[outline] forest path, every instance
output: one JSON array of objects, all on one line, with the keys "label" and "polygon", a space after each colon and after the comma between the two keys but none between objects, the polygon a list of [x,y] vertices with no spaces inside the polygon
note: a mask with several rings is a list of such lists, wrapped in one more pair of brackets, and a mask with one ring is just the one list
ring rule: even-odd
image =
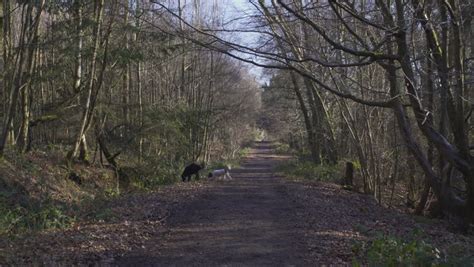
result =
[{"label": "forest path", "polygon": [[443,249],[461,241],[468,250],[465,255],[474,254],[474,239],[447,231],[447,225],[440,221],[420,220],[413,216],[380,206],[370,196],[343,190],[339,185],[311,180],[296,180],[280,177],[274,173],[274,167],[289,157],[274,155],[273,144],[268,142],[258,142],[239,169],[231,170],[232,180],[219,181],[204,179],[198,182],[182,183],[161,187],[155,191],[125,195],[111,200],[99,208],[100,212],[91,213],[92,218],[77,222],[71,228],[44,231],[31,235],[25,235],[14,240],[0,239],[0,266],[304,266],[327,265],[348,266],[361,251],[361,242],[375,238],[381,233],[396,236],[412,237],[413,229],[423,229],[424,238]]},{"label": "forest path", "polygon": [[295,265],[299,266],[308,264],[304,239],[304,234],[301,230],[301,224],[296,215],[299,205],[288,197],[284,181],[273,173],[274,166],[284,157],[279,157],[273,154],[271,142],[258,142],[242,163],[240,168],[231,171],[232,180],[213,181],[214,185],[203,195],[174,210],[168,221],[168,231],[163,239],[151,240],[145,249],[134,251],[117,259],[115,263],[122,266],[136,265],[157,266],[167,266],[171,265],[184,266],[197,265],[204,266],[223,265],[227,266],[242,265],[251,266],[274,265],[281,266]]}]

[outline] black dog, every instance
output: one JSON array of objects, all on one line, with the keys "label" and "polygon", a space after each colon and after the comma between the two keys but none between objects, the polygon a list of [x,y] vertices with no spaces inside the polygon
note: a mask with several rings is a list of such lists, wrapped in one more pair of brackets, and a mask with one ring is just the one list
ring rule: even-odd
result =
[{"label": "black dog", "polygon": [[187,177],[187,181],[191,181],[191,177],[194,173],[196,176],[196,180],[200,179],[199,178],[199,171],[204,168],[204,166],[193,163],[187,166],[186,166],[181,176],[183,182],[185,182]]}]

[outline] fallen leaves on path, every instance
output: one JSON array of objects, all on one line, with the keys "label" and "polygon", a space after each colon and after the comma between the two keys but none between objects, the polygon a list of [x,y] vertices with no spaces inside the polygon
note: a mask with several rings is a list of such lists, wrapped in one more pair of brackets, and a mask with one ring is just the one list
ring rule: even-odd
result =
[{"label": "fallen leaves on path", "polygon": [[[13,240],[0,239],[0,265],[37,265],[54,266],[99,264],[104,265],[113,265],[116,258],[128,254],[141,251],[160,251],[160,246],[166,246],[171,233],[168,218],[193,201],[216,198],[210,192],[211,186],[220,186],[218,181],[200,181],[202,182],[182,183],[163,187],[157,191],[119,197],[108,202],[97,211],[91,212],[89,219],[80,221],[71,228],[64,230],[52,230],[24,236]],[[298,247],[306,248],[304,262],[320,265],[347,265],[357,256],[356,245],[374,239],[381,233],[398,237],[412,238],[414,229],[421,229],[425,239],[438,248],[445,251],[454,246],[463,247],[465,255],[474,255],[474,241],[472,237],[450,232],[446,222],[414,216],[380,206],[370,196],[344,190],[339,185],[312,181],[293,181],[275,176],[273,182],[281,184],[277,187],[283,192],[282,197],[287,201],[293,202],[289,214],[280,214],[289,220],[296,221],[295,226],[303,238],[296,241]],[[200,240],[194,240],[198,245]],[[271,158],[271,154],[264,157]]]},{"label": "fallen leaves on path", "polygon": [[383,234],[409,239],[413,238],[413,232],[417,229],[423,233],[423,238],[440,249],[446,251],[457,245],[467,249],[463,255],[474,255],[474,241],[472,237],[448,231],[448,224],[444,221],[418,217],[382,207],[370,196],[352,192],[343,189],[338,185],[328,183],[308,181],[294,181],[288,183],[287,190],[289,196],[296,202],[300,203],[301,207],[296,212],[301,221],[305,222],[304,228],[306,232],[308,247],[313,262],[320,264],[337,264],[341,263],[350,264],[355,256],[353,249],[363,241],[371,240]]},{"label": "fallen leaves on path", "polygon": [[108,211],[104,219],[98,219],[93,217],[86,221],[80,221],[69,229],[45,231],[41,233],[25,235],[14,240],[0,239],[0,265],[42,265],[47,266],[84,265],[95,263],[106,264],[112,262],[114,258],[132,250],[143,249],[146,243],[150,238],[166,234],[164,222],[173,210],[189,201],[204,193],[206,186],[202,183],[187,183],[164,187],[155,192],[124,196],[108,202],[101,210]]}]

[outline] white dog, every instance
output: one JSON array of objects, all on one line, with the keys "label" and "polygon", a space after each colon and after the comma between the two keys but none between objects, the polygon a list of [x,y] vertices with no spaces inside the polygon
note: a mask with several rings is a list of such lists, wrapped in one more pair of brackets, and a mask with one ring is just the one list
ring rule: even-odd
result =
[{"label": "white dog", "polygon": [[214,177],[218,179],[231,180],[232,178],[230,175],[229,170],[230,172],[230,167],[227,166],[223,169],[218,169],[214,170],[208,174],[208,178],[212,178]]}]

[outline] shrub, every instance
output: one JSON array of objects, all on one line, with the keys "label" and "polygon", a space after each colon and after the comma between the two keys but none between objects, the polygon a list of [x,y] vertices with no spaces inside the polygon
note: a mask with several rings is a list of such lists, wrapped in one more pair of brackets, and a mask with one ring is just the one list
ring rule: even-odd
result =
[{"label": "shrub", "polygon": [[[415,237],[412,241],[407,241],[391,236],[382,236],[370,242],[370,243],[366,251],[365,259],[369,266],[471,266],[474,262],[474,258],[470,257],[464,257],[460,255],[447,255],[432,245],[423,240]],[[354,260],[354,266],[362,266],[361,262]]]},{"label": "shrub", "polygon": [[238,155],[238,160],[239,160],[246,156],[250,153],[251,149],[250,147],[245,147],[241,149],[240,148]]},{"label": "shrub", "polygon": [[275,152],[278,154],[286,154],[291,153],[291,150],[289,145],[285,143],[277,143],[275,148]]},{"label": "shrub", "polygon": [[11,232],[19,221],[22,220],[21,210],[17,207],[12,209],[13,208],[8,208],[3,202],[0,206],[0,235],[3,235]]},{"label": "shrub", "polygon": [[64,228],[70,226],[74,222],[74,218],[67,215],[65,213],[59,206],[54,205],[50,203],[45,204],[47,205],[42,205],[39,210],[31,212],[26,218],[27,229],[36,230],[48,229],[55,228]]},{"label": "shrub", "polygon": [[94,219],[100,221],[112,222],[113,221],[117,219],[117,216],[113,210],[109,208],[105,208],[98,210],[94,215]]},{"label": "shrub", "polygon": [[169,185],[179,181],[178,177],[180,176],[177,174],[169,174],[166,172],[162,172],[156,171],[153,173],[136,180],[132,183],[135,188],[146,190],[152,190],[164,185]]},{"label": "shrub", "polygon": [[314,163],[309,161],[304,161],[294,160],[287,163],[280,165],[277,169],[278,171],[290,176],[321,181],[329,181],[334,182],[339,181],[341,176],[340,171],[338,165],[318,165]]},{"label": "shrub", "polygon": [[28,231],[34,231],[55,228],[64,228],[70,226],[76,219],[67,215],[62,207],[54,204],[49,201],[47,201],[40,203],[35,207],[28,207],[26,208],[19,205],[12,206],[8,205],[4,199],[0,199],[0,235],[11,234]]}]

